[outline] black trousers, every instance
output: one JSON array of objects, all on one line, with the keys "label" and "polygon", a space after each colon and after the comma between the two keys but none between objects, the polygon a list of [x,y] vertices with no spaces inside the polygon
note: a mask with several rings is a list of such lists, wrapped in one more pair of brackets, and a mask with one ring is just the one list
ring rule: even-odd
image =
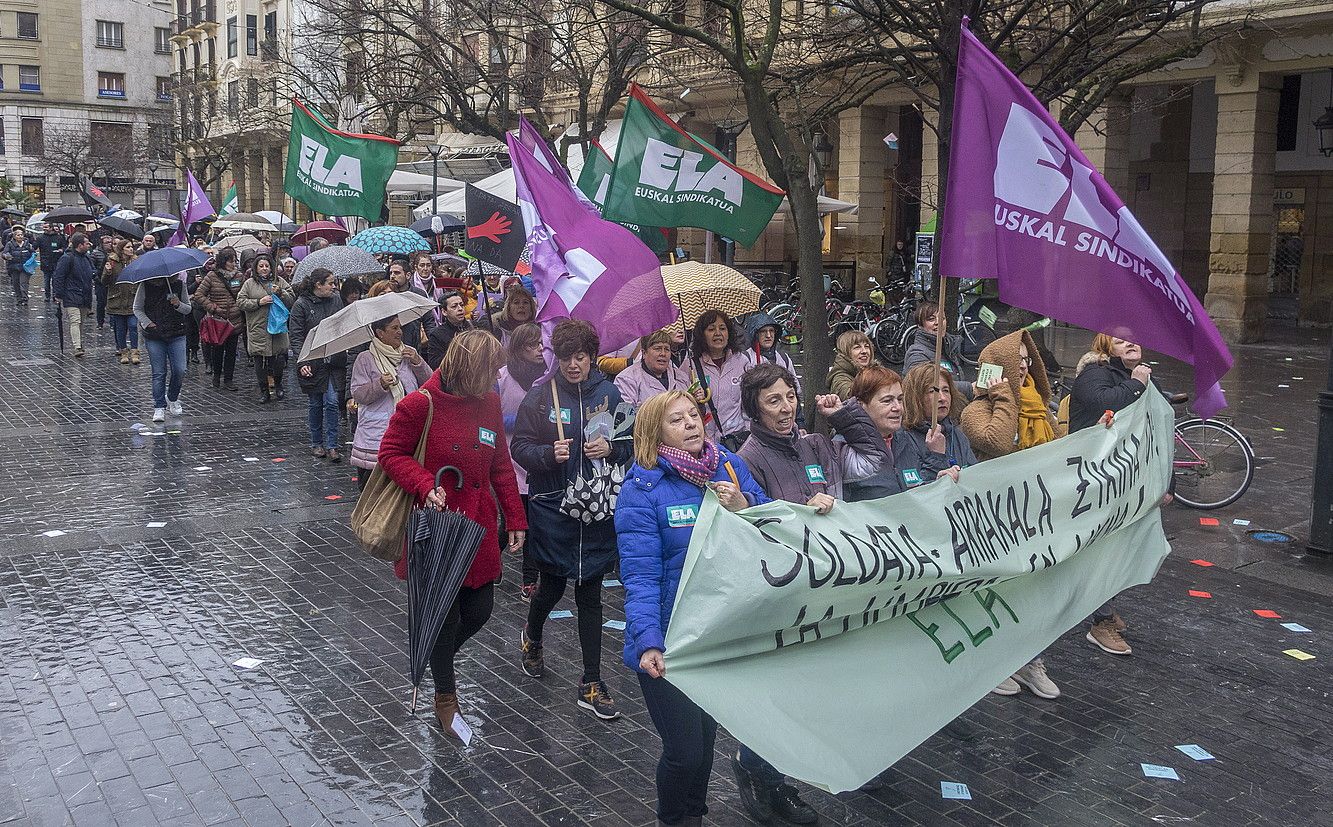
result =
[{"label": "black trousers", "polygon": [[[600,680],[600,665],[603,615],[601,597],[601,577],[597,576],[575,585],[575,599],[579,637],[583,664],[583,684]],[[538,642],[542,641],[543,627],[549,615],[564,594],[567,584],[567,578],[555,576],[543,571],[540,575],[538,588],[530,602],[527,624],[527,634],[531,640]]]},{"label": "black trousers", "polygon": [[108,288],[99,277],[94,283],[95,298],[96,323],[99,328],[103,327],[106,315],[107,295]]},{"label": "black trousers", "polygon": [[239,339],[241,334],[238,328],[223,344],[210,347],[210,371],[223,380],[229,382],[233,380]]},{"label": "black trousers", "polygon": [[706,796],[712,769],[717,722],[664,678],[655,679],[643,673],[637,674],[647,710],[662,741],[662,752],[656,771],[658,821],[671,825],[678,824],[688,817],[701,817],[707,814]]},{"label": "black trousers", "polygon": [[474,589],[462,587],[450,608],[431,654],[430,663],[436,693],[452,693],[456,691],[454,661],[463,644],[486,624],[493,611],[494,584],[489,583]]},{"label": "black trousers", "polygon": [[258,356],[254,357],[255,370],[259,389],[268,390],[267,380],[270,376],[274,379],[274,390],[281,386],[287,361],[286,353],[269,356]]}]

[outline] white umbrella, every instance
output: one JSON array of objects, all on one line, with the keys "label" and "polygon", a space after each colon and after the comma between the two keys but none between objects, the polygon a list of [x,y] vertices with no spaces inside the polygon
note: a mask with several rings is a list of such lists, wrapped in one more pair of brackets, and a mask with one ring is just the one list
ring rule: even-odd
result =
[{"label": "white umbrella", "polygon": [[132,221],[144,218],[143,214],[131,209],[123,208],[107,214],[109,215],[113,215],[119,218]]},{"label": "white umbrella", "polygon": [[224,238],[212,245],[213,249],[217,251],[228,248],[235,248],[238,254],[244,250],[267,251],[270,247],[253,236],[242,234]]},{"label": "white umbrella", "polygon": [[277,228],[273,223],[262,217],[251,213],[235,213],[215,221],[212,226],[214,230],[219,231],[237,230],[247,232],[264,232],[277,233]]},{"label": "white umbrella", "polygon": [[404,293],[391,292],[372,298],[359,300],[330,316],[320,323],[306,338],[297,362],[304,362],[324,358],[369,342],[373,335],[370,325],[374,322],[396,316],[403,325],[415,321],[438,308],[438,303],[424,296],[409,291]]},{"label": "white umbrella", "polygon": [[30,229],[40,229],[44,222],[44,219],[48,212],[39,212],[32,215],[27,221],[26,226]]},{"label": "white umbrella", "polygon": [[260,210],[255,212],[255,215],[265,219],[276,226],[280,224],[295,224],[294,219],[290,218],[280,211],[274,210]]}]

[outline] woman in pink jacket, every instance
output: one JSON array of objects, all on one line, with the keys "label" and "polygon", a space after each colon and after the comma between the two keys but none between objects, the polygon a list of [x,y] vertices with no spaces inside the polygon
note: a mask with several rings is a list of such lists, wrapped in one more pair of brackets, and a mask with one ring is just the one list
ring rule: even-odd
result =
[{"label": "woman in pink jacket", "polygon": [[[497,389],[500,395],[503,424],[507,435],[512,433],[519,408],[532,385],[545,374],[547,368],[543,356],[540,326],[534,322],[516,326],[509,335],[507,365],[499,370],[497,381]],[[523,557],[521,596],[526,603],[536,591],[540,573],[524,545]],[[525,512],[527,507],[528,489],[526,470],[514,460],[513,465]]]},{"label": "woman in pink jacket", "polygon": [[641,358],[616,375],[615,384],[624,402],[637,407],[651,397],[669,390],[687,390],[692,381],[689,371],[683,366],[674,364],[672,357],[672,334],[664,329],[644,337],[640,342]]},{"label": "woman in pink jacket", "polygon": [[358,355],[351,370],[350,390],[358,405],[358,417],[350,461],[357,468],[359,488],[364,487],[377,463],[381,440],[398,401],[414,391],[430,377],[432,371],[417,351],[403,342],[403,328],[395,315],[371,324],[373,336],[368,350]]}]

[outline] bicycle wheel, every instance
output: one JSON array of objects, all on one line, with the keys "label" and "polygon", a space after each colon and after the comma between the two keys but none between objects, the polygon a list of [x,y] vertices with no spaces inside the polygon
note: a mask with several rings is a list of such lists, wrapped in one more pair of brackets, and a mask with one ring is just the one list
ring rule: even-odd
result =
[{"label": "bicycle wheel", "polygon": [[901,366],[904,358],[907,345],[911,332],[915,330],[915,325],[908,325],[901,321],[894,319],[886,319],[876,325],[873,340],[877,354],[883,363]]},{"label": "bicycle wheel", "polygon": [[1219,422],[1192,419],[1176,424],[1173,470],[1175,482],[1175,497],[1183,504],[1192,508],[1208,510],[1220,508],[1235,502],[1246,492],[1253,479],[1255,464],[1253,452],[1245,438],[1231,426]]}]

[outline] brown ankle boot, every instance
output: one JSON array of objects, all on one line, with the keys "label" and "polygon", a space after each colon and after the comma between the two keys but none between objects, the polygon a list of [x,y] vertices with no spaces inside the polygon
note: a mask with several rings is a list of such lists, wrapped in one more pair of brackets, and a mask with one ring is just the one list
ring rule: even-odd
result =
[{"label": "brown ankle boot", "polygon": [[434,697],[434,710],[438,721],[447,734],[457,738],[453,731],[452,726],[455,714],[460,712],[456,693],[436,693]]}]

